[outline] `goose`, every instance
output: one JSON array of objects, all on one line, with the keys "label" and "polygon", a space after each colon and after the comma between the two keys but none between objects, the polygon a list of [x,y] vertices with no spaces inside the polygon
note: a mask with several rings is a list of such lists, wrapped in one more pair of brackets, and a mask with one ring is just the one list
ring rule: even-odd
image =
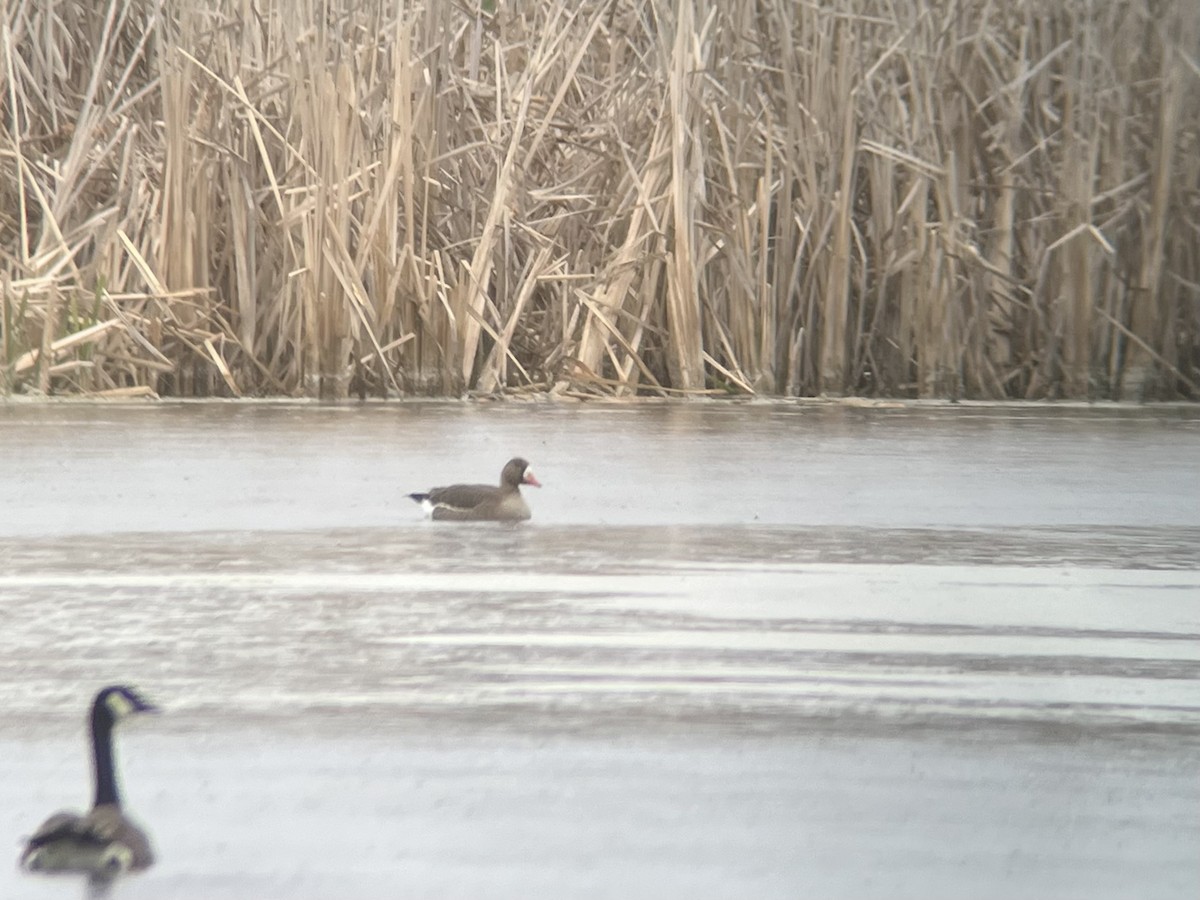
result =
[{"label": "goose", "polygon": [[112,732],[116,723],[127,716],[159,711],[131,688],[116,685],[103,688],[96,695],[91,708],[90,721],[94,762],[95,799],[91,811],[84,815],[61,811],[47,819],[29,839],[20,859],[20,867],[29,872],[60,873],[83,873],[102,878],[145,869],[153,864],[154,856],[147,834],[122,812],[113,755]]},{"label": "goose", "polygon": [[501,472],[499,486],[476,484],[458,484],[433,488],[426,492],[408,494],[410,498],[421,504],[427,515],[436,520],[479,521],[520,521],[530,519],[531,513],[519,489],[521,485],[541,486],[525,459],[517,457],[508,461]]}]

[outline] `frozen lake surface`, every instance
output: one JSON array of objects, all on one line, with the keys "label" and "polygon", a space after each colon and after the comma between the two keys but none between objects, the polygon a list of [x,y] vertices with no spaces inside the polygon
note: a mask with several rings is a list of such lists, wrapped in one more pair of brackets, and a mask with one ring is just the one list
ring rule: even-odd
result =
[{"label": "frozen lake surface", "polygon": [[[82,712],[96,686],[117,680],[139,685],[167,714],[131,724],[117,739],[129,808],[154,834],[160,864],[113,889],[115,898],[668,897],[1197,897],[1200,886],[1200,411],[1184,408],[828,407],[754,404],[586,405],[418,403],[335,407],[296,404],[0,405],[0,829],[11,849],[52,810],[82,804],[89,792]],[[405,493],[456,480],[491,481],[514,454],[529,457],[544,489],[527,491],[535,518],[522,526],[426,523]],[[26,877],[0,863],[0,898],[83,896],[79,882]]]}]

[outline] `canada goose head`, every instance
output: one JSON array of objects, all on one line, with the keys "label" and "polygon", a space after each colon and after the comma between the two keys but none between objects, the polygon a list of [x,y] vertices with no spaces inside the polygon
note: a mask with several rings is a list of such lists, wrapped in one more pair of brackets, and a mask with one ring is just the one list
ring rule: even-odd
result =
[{"label": "canada goose head", "polygon": [[528,461],[518,457],[510,460],[504,467],[501,474],[501,486],[518,487],[523,484],[535,487],[541,487],[540,483],[534,475]]},{"label": "canada goose head", "polygon": [[106,725],[110,728],[118,722],[132,715],[143,713],[158,713],[159,709],[147,701],[132,688],[121,685],[113,685],[101,689],[96,695],[92,709],[93,725]]}]

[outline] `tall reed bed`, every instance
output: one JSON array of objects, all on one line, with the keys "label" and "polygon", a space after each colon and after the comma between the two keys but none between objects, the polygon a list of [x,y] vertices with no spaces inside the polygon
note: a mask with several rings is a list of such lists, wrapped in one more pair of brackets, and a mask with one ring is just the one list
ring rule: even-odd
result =
[{"label": "tall reed bed", "polygon": [[1198,396],[1200,372],[1200,5],[1190,0],[1004,2],[985,0],[588,0],[517,3],[510,0],[211,0],[189,3],[11,0],[4,6],[0,169],[0,391],[320,395],[526,391],[597,395],[826,394],[993,398]]}]

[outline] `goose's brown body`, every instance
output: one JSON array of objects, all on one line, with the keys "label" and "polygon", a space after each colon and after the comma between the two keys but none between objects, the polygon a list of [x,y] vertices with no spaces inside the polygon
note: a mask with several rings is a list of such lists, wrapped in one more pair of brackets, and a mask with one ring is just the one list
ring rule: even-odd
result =
[{"label": "goose's brown body", "polygon": [[521,458],[514,458],[507,463],[502,471],[499,485],[459,484],[433,488],[427,492],[408,494],[411,498],[422,505],[433,519],[460,521],[522,521],[530,518],[531,512],[520,491],[520,485],[540,486],[527,461]]},{"label": "goose's brown body", "polygon": [[94,808],[85,815],[68,812],[56,813],[44,822],[29,840],[21,858],[21,866],[29,871],[42,872],[73,872],[114,875],[127,871],[140,871],[154,864],[154,854],[146,833],[123,813],[119,805],[106,804]]}]

